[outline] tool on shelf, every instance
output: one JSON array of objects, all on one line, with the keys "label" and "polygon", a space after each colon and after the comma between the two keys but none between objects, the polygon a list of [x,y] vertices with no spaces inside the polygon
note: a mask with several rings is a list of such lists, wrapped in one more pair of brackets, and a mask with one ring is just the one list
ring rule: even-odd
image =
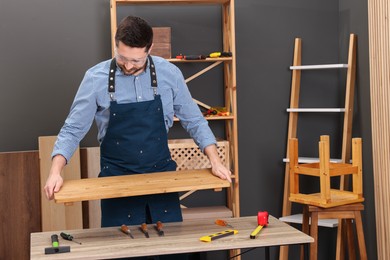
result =
[{"label": "tool on shelf", "polygon": [[202,60],[208,58],[204,55],[186,55],[180,54],[176,56],[176,59],[189,60]]},{"label": "tool on shelf", "polygon": [[145,235],[145,237],[149,238],[148,228],[147,227],[146,223],[142,223],[144,224],[141,224],[140,229]]},{"label": "tool on shelf", "polygon": [[215,219],[215,224],[219,225],[220,226],[224,226],[229,227],[233,229],[234,227],[226,222],[226,221],[221,219],[217,219],[216,221]]},{"label": "tool on shelf", "polygon": [[262,229],[262,228],[267,226],[268,225],[268,221],[269,215],[267,211],[264,211],[260,212],[259,210],[258,215],[258,219],[257,217],[258,223],[258,227],[250,234],[250,238],[253,239],[257,238],[256,237]]},{"label": "tool on shelf", "polygon": [[122,232],[128,235],[133,239],[134,239],[134,238],[130,230],[127,225],[123,224],[120,229]]},{"label": "tool on shelf", "polygon": [[59,246],[58,236],[57,234],[53,234],[51,237],[51,241],[52,247],[45,248],[45,254],[50,254],[63,253],[70,252],[70,246]]},{"label": "tool on shelf", "polygon": [[232,57],[232,52],[212,52],[214,53],[210,53],[208,57],[212,58],[225,57]]},{"label": "tool on shelf", "polygon": [[163,225],[161,221],[157,221],[156,225],[155,227],[157,231],[159,236],[164,236]]},{"label": "tool on shelf", "polygon": [[230,114],[226,107],[211,107],[203,114],[207,117],[208,116],[229,116]]},{"label": "tool on shelf", "polygon": [[228,236],[237,234],[239,232],[236,230],[227,230],[223,231],[209,235],[201,237],[200,240],[204,242],[210,242],[214,240]]},{"label": "tool on shelf", "polygon": [[76,243],[81,245],[82,243],[75,240],[74,241],[74,237],[72,235],[62,232],[61,231],[60,236],[64,239],[70,241],[72,241]]}]

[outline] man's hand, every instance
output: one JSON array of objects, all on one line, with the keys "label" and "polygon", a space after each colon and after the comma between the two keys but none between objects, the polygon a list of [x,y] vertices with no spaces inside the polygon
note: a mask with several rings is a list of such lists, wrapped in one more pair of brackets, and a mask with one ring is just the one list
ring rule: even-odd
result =
[{"label": "man's hand", "polygon": [[227,180],[230,182],[232,182],[231,178],[231,174],[230,170],[225,167],[222,163],[218,154],[218,153],[217,149],[215,145],[210,145],[206,147],[204,151],[205,153],[208,157],[210,161],[212,168],[212,173],[216,176],[222,179]]},{"label": "man's hand", "polygon": [[58,192],[63,184],[63,179],[61,175],[61,172],[63,168],[66,164],[66,159],[61,155],[57,155],[53,158],[49,176],[44,187],[44,191],[47,198],[47,199],[52,200],[54,197],[54,193]]}]

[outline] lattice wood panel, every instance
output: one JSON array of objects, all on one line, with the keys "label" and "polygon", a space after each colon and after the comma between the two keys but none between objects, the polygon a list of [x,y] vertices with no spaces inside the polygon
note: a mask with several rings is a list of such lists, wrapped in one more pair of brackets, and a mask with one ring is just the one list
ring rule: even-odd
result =
[{"label": "lattice wood panel", "polygon": [[[207,157],[197,146],[192,139],[175,139],[173,140],[169,140],[168,143],[172,158],[177,164],[177,170],[187,170],[198,169],[211,168],[211,165]],[[217,150],[221,159],[222,163],[229,169],[229,141],[217,141]]]}]

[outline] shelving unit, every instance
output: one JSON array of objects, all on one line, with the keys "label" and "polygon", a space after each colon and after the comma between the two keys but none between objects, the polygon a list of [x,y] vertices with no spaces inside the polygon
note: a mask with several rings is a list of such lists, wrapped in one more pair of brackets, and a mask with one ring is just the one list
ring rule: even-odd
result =
[{"label": "shelving unit", "polygon": [[[233,57],[208,58],[201,60],[185,60],[172,58],[167,60],[173,63],[201,63],[210,64],[185,80],[186,84],[220,65],[223,66],[223,72],[224,82],[222,87],[224,90],[224,106],[229,110],[229,116],[222,116],[206,117],[207,120],[225,120],[225,131],[226,135],[224,138],[228,144],[228,150],[226,156],[220,154],[221,158],[229,160],[226,164],[230,167],[233,175],[232,185],[228,188],[227,197],[227,207],[231,212],[231,216],[236,217],[240,217],[239,192],[238,150],[237,129],[237,114],[236,91],[236,68],[235,35],[235,29],[234,0],[192,0],[188,1],[180,0],[111,0],[111,25],[112,51],[114,51],[115,42],[114,38],[118,23],[117,14],[117,7],[125,5],[180,5],[186,7],[190,7],[196,5],[200,6],[215,5],[221,6],[222,18],[222,42],[223,48],[221,51],[231,52]],[[188,140],[182,139],[172,141],[177,145],[185,145],[189,144]],[[207,109],[212,107],[200,101],[194,100],[198,105]],[[221,212],[221,207],[215,207],[217,212]],[[188,193],[182,196],[183,198],[191,195]],[[222,212],[226,217],[226,211]],[[212,211],[212,208],[205,211]],[[184,208],[188,212],[188,208]],[[191,194],[195,191],[190,191]]]}]

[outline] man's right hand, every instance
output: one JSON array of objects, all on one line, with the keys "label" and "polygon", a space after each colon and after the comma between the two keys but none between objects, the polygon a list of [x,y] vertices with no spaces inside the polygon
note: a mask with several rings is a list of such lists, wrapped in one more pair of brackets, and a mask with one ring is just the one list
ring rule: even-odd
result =
[{"label": "man's right hand", "polygon": [[54,193],[58,192],[63,184],[63,179],[61,175],[62,170],[66,164],[66,158],[61,155],[57,155],[52,159],[52,163],[50,171],[49,176],[44,187],[44,191],[47,198],[47,199],[52,200],[54,197]]}]

